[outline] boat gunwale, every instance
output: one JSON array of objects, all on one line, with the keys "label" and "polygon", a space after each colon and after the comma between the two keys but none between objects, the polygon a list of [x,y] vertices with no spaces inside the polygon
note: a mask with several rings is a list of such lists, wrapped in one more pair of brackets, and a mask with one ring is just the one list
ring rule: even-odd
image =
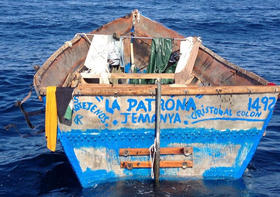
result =
[{"label": "boat gunwale", "polygon": [[[262,84],[262,85],[249,86],[214,86],[208,87],[194,86],[177,87],[181,84],[162,85],[163,89],[167,86],[171,91],[163,91],[163,95],[165,94],[180,95],[203,94],[230,94],[249,93],[247,94],[256,93],[268,93],[279,92],[279,86],[261,86],[263,85],[268,85],[268,81],[254,73],[246,70],[226,60],[202,44],[200,44],[199,49],[200,49],[207,53],[212,57],[226,66],[237,71]],[[75,44],[81,41],[88,43],[84,37],[80,34],[76,34],[71,41],[66,42],[47,59],[42,66],[34,76],[33,82],[34,86],[39,98],[46,94],[46,87],[41,86],[40,82],[44,75],[47,74],[48,69],[56,62],[56,59],[68,50],[75,47]],[[86,86],[80,85],[74,90],[75,94],[97,95],[99,91],[99,95],[131,95],[135,94],[140,95],[142,91],[141,90],[139,94],[135,91],[124,90],[124,88],[132,88],[139,87],[143,89],[144,85],[131,85],[127,84],[119,85],[110,85],[106,86],[112,88],[112,90],[105,92],[98,90],[98,87],[104,88],[105,86],[103,84],[87,84]],[[95,32],[98,33],[98,31],[104,27],[109,25],[113,22],[122,18],[131,17],[131,13],[123,17],[118,18],[90,32],[91,34]],[[146,84],[144,94],[147,95],[154,95],[156,85],[153,85],[150,89]],[[170,29],[159,23],[161,25],[171,31],[175,30]],[[91,90],[89,89],[94,88],[98,91]],[[153,22],[158,23],[158,22],[152,20],[147,18]],[[65,74],[65,80],[66,78],[69,73]],[[241,88],[241,91],[237,90]],[[74,68],[70,69],[73,71]]]},{"label": "boat gunwale", "polygon": [[245,75],[254,80],[255,80],[263,85],[267,85],[269,82],[263,78],[256,74],[250,71],[248,71],[245,69],[230,62],[208,48],[201,44],[200,45],[200,49],[207,53],[215,59],[226,66],[235,70],[240,73]]},{"label": "boat gunwale", "polygon": [[[39,79],[46,73],[48,69],[52,64],[58,56],[62,55],[65,51],[66,50],[72,47],[67,43],[66,43],[60,47],[55,53],[53,53],[43,65],[34,76],[34,80],[33,81],[36,92],[37,91],[42,95],[46,95],[46,87],[40,87],[40,83]],[[229,62],[208,48],[204,46],[201,43],[200,48],[211,56],[225,65],[256,80],[261,83],[266,84],[269,82],[267,81],[261,77],[234,64],[230,62]],[[234,89],[240,87],[247,87],[248,91],[243,92],[245,91],[240,92],[241,93],[253,93],[250,90],[251,87],[255,87],[257,88],[252,88],[255,90],[260,87],[265,87],[266,91],[262,90],[261,93],[269,92],[279,92],[279,88],[280,86],[273,86],[272,90],[269,90],[266,88],[271,86],[265,86],[258,85],[256,86],[212,86],[215,90],[214,92],[216,91],[217,87],[218,87],[224,90],[218,94],[225,94],[232,93],[229,91],[228,93],[227,88]],[[186,90],[188,90],[194,88],[201,89],[201,94],[205,94],[203,92],[209,93],[206,89],[210,88],[211,90],[211,87],[186,86]],[[70,41],[73,45],[82,39],[84,37],[76,36]],[[129,85],[128,84],[122,85],[116,85],[106,84],[106,87],[113,87],[114,89],[118,87],[129,87]],[[92,87],[97,88],[99,87],[103,88],[105,84],[87,84],[88,87]],[[181,86],[180,84],[173,84],[168,86],[168,87],[172,88],[176,88],[176,85]],[[80,85],[77,90],[78,91],[83,85]],[[131,87],[136,87],[137,85],[131,85]],[[142,89],[144,85],[139,85]],[[238,93],[238,91],[234,91],[234,93]],[[93,94],[95,93],[89,93],[91,94],[89,95]],[[257,93],[260,93],[258,90]],[[216,93],[211,93],[211,94],[215,94]],[[223,88],[226,87],[226,89]],[[117,91],[120,92],[120,90]],[[128,95],[130,95],[129,92]]]},{"label": "boat gunwale", "polygon": [[[72,48],[74,44],[78,43],[83,37],[75,35],[73,39],[71,39],[71,41],[66,42],[49,57],[43,64],[40,68],[35,74],[33,80],[33,85],[35,89],[36,92],[40,92],[42,87],[40,87],[40,83],[42,78],[47,72],[48,70],[56,60],[59,56],[63,55],[64,52],[70,48]],[[81,59],[83,59],[82,56]]]},{"label": "boat gunwale", "polygon": [[[176,96],[181,95],[216,95],[239,94],[255,94],[276,93],[280,94],[280,86],[211,86],[203,87],[193,86],[189,86],[177,84],[173,84],[171,85],[162,85],[161,87],[162,91],[162,95],[172,95]],[[156,95],[156,91],[157,85],[130,85],[126,84],[122,85],[120,84],[116,85],[108,84],[82,84],[74,89],[73,95],[94,96],[152,96]],[[41,88],[40,95],[46,95],[46,88]]]}]

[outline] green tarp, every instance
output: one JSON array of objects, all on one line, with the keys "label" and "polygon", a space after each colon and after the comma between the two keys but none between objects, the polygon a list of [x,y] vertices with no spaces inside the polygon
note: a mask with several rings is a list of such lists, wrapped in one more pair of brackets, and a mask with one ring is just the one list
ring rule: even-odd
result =
[{"label": "green tarp", "polygon": [[148,65],[147,72],[150,73],[163,73],[167,67],[168,61],[172,51],[172,40],[170,39],[158,38],[154,38],[152,41],[150,58],[149,67]]},{"label": "green tarp", "polygon": [[[155,38],[152,40],[151,51],[151,52],[149,64],[147,69],[147,73],[174,73],[176,68],[176,64],[174,65],[168,65],[168,61],[172,52],[172,39],[160,38]],[[172,83],[173,83],[173,79],[162,79],[161,81],[163,84]],[[155,80],[149,80],[148,83],[152,83],[153,84]]]},{"label": "green tarp", "polygon": [[[153,38],[151,47],[151,51],[149,64],[147,68],[147,73],[174,73],[176,68],[177,63],[176,63],[172,65],[168,65],[168,61],[172,52],[172,39],[160,38]],[[135,79],[137,80],[131,80],[130,83],[135,84],[140,84],[138,83],[145,84],[154,84],[155,80],[154,79],[144,80],[139,80]],[[172,79],[162,79],[161,82],[163,84],[173,83],[175,81]],[[136,70],[136,68],[134,72],[138,72]]]}]

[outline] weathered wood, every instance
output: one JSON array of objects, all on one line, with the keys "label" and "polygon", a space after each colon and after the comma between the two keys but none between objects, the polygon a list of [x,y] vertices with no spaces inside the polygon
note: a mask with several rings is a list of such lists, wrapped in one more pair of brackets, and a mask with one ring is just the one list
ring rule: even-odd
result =
[{"label": "weathered wood", "polygon": [[[280,86],[224,86],[210,87],[212,86],[204,87],[191,86],[179,87],[172,87],[172,85],[162,85],[162,95],[195,95],[199,94],[212,95],[237,94],[245,94],[268,93],[280,93]],[[102,84],[87,84],[85,85],[79,85],[74,91],[74,95],[101,95],[108,96],[121,95],[119,96],[126,95],[155,95],[155,85],[124,85],[118,84],[120,85]],[[46,88],[41,88],[40,93],[41,95],[45,95],[46,91]]]},{"label": "weathered wood", "polygon": [[267,85],[268,83],[268,81],[252,72],[246,70],[226,60],[217,54],[213,52],[213,51],[206,47],[201,44],[200,47],[201,50],[204,51],[211,56],[216,60],[220,62],[228,67],[233,69],[236,73],[241,73],[248,78],[252,79],[257,82],[258,82],[263,85]]},{"label": "weathered wood", "polygon": [[[193,161],[189,160],[184,160],[186,161],[160,161],[160,168],[192,168],[193,166]],[[151,168],[151,162],[149,161],[123,161],[122,163],[121,161],[120,167],[123,168],[131,169],[136,168]]]},{"label": "weathered wood", "polygon": [[196,58],[197,58],[199,48],[201,44],[199,40],[197,38],[193,38],[194,43],[193,46],[192,51],[191,49],[190,55],[188,61],[185,66],[183,70],[180,72],[175,74],[175,83],[178,84],[187,84],[187,83],[191,77],[192,79],[192,73]]},{"label": "weathered wood", "polygon": [[[193,148],[191,147],[166,147],[162,148],[162,146],[160,150],[160,155],[180,155],[188,153],[188,154],[192,154],[193,150]],[[139,156],[150,155],[150,151],[149,148],[122,148],[124,149],[119,149],[119,155],[122,156]]]},{"label": "weathered wood", "polygon": [[[188,85],[191,84],[191,83],[195,77],[194,75],[190,74],[188,78],[186,79],[184,84]],[[175,77],[176,79],[176,76]]]},{"label": "weathered wood", "polygon": [[84,59],[83,58],[82,62],[78,62],[80,63],[80,65],[75,72],[69,72],[69,73],[66,78],[62,85],[62,87],[69,87],[70,83],[72,88],[74,83],[75,83],[75,85],[74,87],[76,87],[78,83],[78,79],[82,77],[80,77],[80,72],[83,68],[84,66],[83,62],[86,60]]},{"label": "weathered wood", "polygon": [[[148,74],[140,73],[112,73],[108,75],[108,78],[115,79],[158,79],[156,78],[163,79],[174,79],[175,75],[174,73],[146,73]],[[84,78],[100,78],[100,75],[94,74],[90,74],[84,75]]]},{"label": "weathered wood", "polygon": [[[211,95],[222,94],[245,94],[264,93],[268,93],[273,92],[280,93],[280,86],[230,86],[208,87],[172,87],[172,88],[168,85],[162,85],[162,95],[188,95],[207,94]],[[113,88],[109,87],[102,87],[98,88],[97,86],[89,87],[91,86],[79,86],[74,90],[74,94],[79,95],[155,95],[155,89],[154,91],[155,86],[135,85],[127,85],[123,86],[113,86]]]},{"label": "weathered wood", "polygon": [[205,47],[201,45],[198,52],[198,55],[193,68],[193,74],[203,82],[203,84],[213,86],[223,86],[227,85],[231,86],[238,85],[242,86],[249,85],[267,85],[269,82],[260,77],[255,74],[245,70],[235,65],[228,62],[210,50]]}]

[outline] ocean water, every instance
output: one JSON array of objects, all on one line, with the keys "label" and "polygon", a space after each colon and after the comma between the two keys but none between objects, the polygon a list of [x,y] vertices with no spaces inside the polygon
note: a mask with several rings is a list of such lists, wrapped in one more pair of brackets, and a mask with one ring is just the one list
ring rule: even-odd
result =
[{"label": "ocean water", "polygon": [[[160,186],[156,187],[149,181],[124,181],[97,185],[89,189],[82,189],[71,167],[60,146],[55,154],[47,150],[44,137],[44,115],[31,117],[32,123],[37,126],[33,130],[28,128],[18,108],[14,106],[15,101],[24,98],[30,89],[34,73],[33,66],[37,64],[41,66],[47,58],[66,41],[70,40],[77,32],[88,32],[116,18],[123,16],[137,8],[143,15],[160,22],[186,36],[200,36],[205,45],[226,59],[275,83],[280,85],[280,4],[278,0],[267,0],[243,1],[229,0],[221,1],[217,0],[175,1],[168,0],[154,1],[143,0],[117,1],[86,1],[62,0],[58,1],[48,0],[41,1],[1,0],[0,5],[0,196],[280,196],[280,103],[278,102],[265,136],[260,143],[253,159],[249,165],[242,179],[234,181],[203,181],[193,180],[176,182],[172,181],[161,182]],[[31,99],[24,105],[27,110],[37,110],[43,107],[33,92]]]}]

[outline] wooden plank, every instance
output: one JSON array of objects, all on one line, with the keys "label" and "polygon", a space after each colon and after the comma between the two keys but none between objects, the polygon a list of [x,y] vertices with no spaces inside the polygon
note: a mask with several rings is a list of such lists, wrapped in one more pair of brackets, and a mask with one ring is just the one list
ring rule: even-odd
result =
[{"label": "wooden plank", "polygon": [[[181,161],[160,161],[160,168],[192,168],[193,166],[193,161],[189,160]],[[149,161],[122,161],[120,165],[121,168],[131,169],[138,168],[151,168],[151,162]]]},{"label": "wooden plank", "polygon": [[[208,95],[213,95],[236,94],[246,94],[269,93],[280,93],[280,86],[216,86],[214,87],[210,86],[204,87],[190,86],[180,87],[169,85],[162,85],[162,95],[195,95],[199,94]],[[131,95],[136,96],[143,95],[141,96],[148,95],[155,95],[155,91],[156,85],[124,85],[96,84],[84,85],[80,84],[74,91],[74,95],[86,95],[93,96],[97,95],[110,96],[127,96]],[[46,92],[46,88],[40,88],[40,94],[44,96]]]},{"label": "wooden plank", "polygon": [[200,47],[200,49],[204,51],[214,58],[215,59],[225,65],[225,66],[229,67],[233,69],[237,72],[244,74],[244,75],[249,77],[254,80],[259,82],[264,85],[267,85],[268,83],[268,81],[252,72],[246,70],[226,60],[217,54],[213,52],[213,51],[206,47],[201,44]]},{"label": "wooden plank", "polygon": [[[160,152],[161,155],[175,155],[188,154],[192,154],[193,150],[193,148],[191,147],[161,147]],[[150,154],[150,150],[147,148],[122,148],[124,149],[119,149],[119,155],[122,156],[139,156],[148,155]]]},{"label": "wooden plank", "polygon": [[[108,75],[109,78],[114,79],[159,79],[173,79],[175,78],[175,74],[173,73],[112,73]],[[100,75],[93,74],[87,73],[89,74],[83,74],[83,77],[86,78],[100,78]]]},{"label": "wooden plank", "polygon": [[[168,85],[162,85],[162,95],[194,95],[201,94],[212,95],[235,94],[244,94],[265,93],[278,93],[279,95],[280,90],[280,86],[228,86],[206,87],[172,87]],[[92,88],[89,86],[81,86],[83,85],[77,87],[74,91],[74,95],[106,95],[110,96],[116,95],[114,96],[121,95],[134,95],[132,96],[141,95],[155,95],[155,86],[132,85],[130,86],[127,85],[123,87],[119,86],[115,86],[110,88],[103,88],[105,87],[100,88],[96,87]]]},{"label": "wooden plank", "polygon": [[131,74],[123,73],[112,73],[111,76],[111,78],[126,79],[174,79],[175,75],[174,73],[147,73],[143,74],[139,73],[129,73]]},{"label": "wooden plank", "polygon": [[193,38],[193,43],[194,41],[193,47],[190,53],[189,59],[184,68],[181,72],[175,74],[175,83],[178,84],[188,84],[188,82],[192,77],[192,73],[196,58],[197,58],[199,47],[201,43],[197,38]]}]

